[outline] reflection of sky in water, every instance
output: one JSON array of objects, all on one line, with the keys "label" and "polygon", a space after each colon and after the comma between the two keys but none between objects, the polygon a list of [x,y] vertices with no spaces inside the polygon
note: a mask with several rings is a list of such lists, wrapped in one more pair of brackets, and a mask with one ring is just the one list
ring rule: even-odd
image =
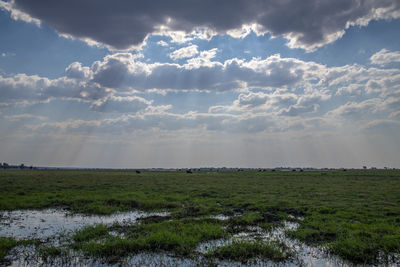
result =
[{"label": "reflection of sky in water", "polygon": [[[197,247],[196,251],[203,253],[214,250],[218,247],[230,245],[233,241],[246,240],[251,241],[257,239],[266,241],[271,240],[282,241],[289,247],[295,250],[298,254],[298,259],[293,262],[281,263],[277,263],[269,261],[257,261],[255,265],[260,266],[296,266],[300,265],[307,266],[328,266],[333,267],[346,266],[350,266],[350,263],[344,261],[337,257],[326,254],[321,248],[313,247],[304,244],[300,242],[286,237],[285,232],[287,230],[294,230],[298,228],[299,224],[294,222],[285,222],[284,227],[278,227],[270,232],[265,232],[262,228],[254,226],[248,227],[246,231],[235,234],[231,239],[220,239],[202,243]],[[236,262],[221,261],[221,266],[227,266],[231,265],[238,266]]]},{"label": "reflection of sky in water", "polygon": [[88,225],[99,224],[111,224],[115,222],[122,223],[130,223],[134,222],[139,218],[154,215],[165,216],[169,214],[165,212],[157,213],[148,213],[140,211],[134,211],[122,213],[116,213],[112,215],[93,215],[71,214],[64,210],[60,209],[46,209],[44,210],[28,210],[6,211],[1,213],[0,218],[0,236],[12,236],[18,239],[29,238],[46,238],[62,232],[70,232]]}]

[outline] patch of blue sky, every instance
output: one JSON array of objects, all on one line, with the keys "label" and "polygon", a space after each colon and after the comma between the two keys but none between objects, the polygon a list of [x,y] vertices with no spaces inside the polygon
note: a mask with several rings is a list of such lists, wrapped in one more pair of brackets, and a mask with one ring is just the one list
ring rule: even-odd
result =
[{"label": "patch of blue sky", "polygon": [[40,103],[21,106],[17,106],[11,109],[4,110],[3,115],[5,116],[21,114],[33,114],[33,115],[45,118],[47,122],[53,122],[71,120],[96,120],[104,118],[112,118],[120,116],[121,114],[112,113],[108,113],[93,111],[90,108],[91,104],[89,103],[72,100],[57,99],[44,103]]},{"label": "patch of blue sky", "polygon": [[65,68],[73,62],[77,61],[89,66],[96,60],[101,60],[105,55],[111,53],[105,48],[101,48],[88,45],[82,41],[69,39],[61,37],[52,29],[44,24],[38,27],[34,24],[12,20],[8,12],[0,10],[0,23],[1,27],[0,44],[0,55],[4,53],[11,56],[0,57],[0,68],[5,74],[20,73],[24,73],[28,75],[37,75],[52,78],[56,78],[64,75]]},{"label": "patch of blue sky", "polygon": [[[148,62],[172,62],[169,54],[175,50],[192,45],[197,45],[199,52],[212,49],[217,47],[218,51],[213,61],[223,62],[228,59],[237,58],[246,60],[250,60],[255,57],[265,58],[278,53],[283,57],[291,57],[306,61],[312,61],[326,65],[329,67],[355,64],[368,65],[370,56],[384,48],[393,51],[400,51],[400,19],[389,21],[372,21],[365,27],[354,26],[347,29],[343,37],[312,52],[307,52],[302,49],[291,49],[286,45],[287,40],[282,37],[271,38],[270,34],[258,36],[253,32],[243,38],[234,38],[228,35],[215,35],[211,40],[197,39],[182,44],[172,43],[170,38],[166,36],[152,36],[148,39],[148,43],[143,49],[144,59]],[[187,58],[174,61],[180,64],[186,63]],[[162,41],[169,45],[167,46],[162,46],[157,42]]]},{"label": "patch of blue sky", "polygon": [[330,44],[324,46],[309,54],[305,53],[297,55],[299,59],[310,61],[314,61],[320,63],[325,64],[330,67],[356,64],[365,65],[370,65],[370,57],[377,52],[384,48],[391,51],[400,51],[400,19],[387,21],[382,20],[378,21],[372,21],[365,27],[354,26],[347,29],[343,37]]},{"label": "patch of blue sky", "polygon": [[[171,62],[171,58],[169,56],[170,53],[179,48],[187,46],[187,44],[181,45],[182,46],[171,44],[171,38],[166,36],[153,35],[148,38],[145,46],[143,46],[141,52],[145,57],[140,60],[149,63],[153,63],[157,62],[164,63]],[[167,46],[163,46],[158,43],[162,41],[169,45]]]}]

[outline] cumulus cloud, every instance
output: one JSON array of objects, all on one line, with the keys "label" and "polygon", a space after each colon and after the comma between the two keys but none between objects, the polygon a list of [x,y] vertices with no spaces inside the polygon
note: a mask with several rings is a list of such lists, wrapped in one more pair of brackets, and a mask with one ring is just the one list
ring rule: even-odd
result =
[{"label": "cumulus cloud", "polygon": [[267,94],[260,92],[258,93],[240,94],[238,98],[234,103],[236,105],[240,107],[253,108],[258,107],[265,104],[266,102],[269,98],[268,94]]},{"label": "cumulus cloud", "polygon": [[356,84],[351,84],[347,86],[340,87],[336,93],[336,95],[342,95],[357,96],[361,95],[362,91],[363,91],[364,85]]},{"label": "cumulus cloud", "polygon": [[94,102],[90,109],[101,112],[124,113],[135,113],[145,109],[151,105],[151,101],[149,101],[141,97],[136,96],[132,96],[122,97],[111,96],[111,97]]},{"label": "cumulus cloud", "polygon": [[217,48],[213,48],[213,49],[201,51],[198,57],[192,58],[187,60],[187,64],[185,66],[186,68],[190,68],[209,67],[213,67],[215,64],[215,62],[212,62],[212,60],[216,55],[218,50]]},{"label": "cumulus cloud", "polygon": [[311,93],[306,93],[299,96],[298,95],[297,103],[288,107],[289,108],[284,108],[279,111],[278,114],[284,116],[299,116],[305,113],[312,113],[318,111],[320,104],[321,103],[331,98],[331,96],[327,94],[323,93],[319,91],[315,91]]},{"label": "cumulus cloud", "polygon": [[255,58],[249,61],[240,60],[235,58],[221,63],[217,61],[211,61],[217,50],[214,49],[206,51],[202,51],[199,56],[188,60],[186,64],[182,65],[167,63],[156,63],[148,64],[137,60],[129,53],[119,53],[111,55],[105,57],[103,61],[97,61],[93,64],[92,69],[93,81],[103,86],[127,91],[132,90],[136,90],[143,91],[152,89],[167,90],[165,89],[178,90],[189,90],[222,91],[245,88],[284,88],[290,86],[295,86],[297,83],[308,80],[309,76],[313,76],[323,66],[312,62],[306,62],[292,58],[281,58],[280,55],[274,55],[265,59]]},{"label": "cumulus cloud", "polygon": [[331,96],[318,91],[308,92],[303,92],[302,94],[298,94],[283,92],[277,90],[272,93],[260,92],[241,93],[232,105],[224,105],[212,106],[208,109],[210,113],[224,113],[237,114],[241,112],[247,112],[249,111],[257,113],[262,112],[268,112],[268,114],[275,116],[287,116],[291,117],[304,115],[306,113],[314,113],[319,110],[320,104],[322,104],[326,101],[331,98]]},{"label": "cumulus cloud", "polygon": [[308,106],[302,105],[293,105],[291,106],[287,109],[282,109],[279,113],[279,115],[286,116],[298,116],[303,114],[306,113],[314,112],[318,110],[319,106],[318,104],[314,104],[310,105],[306,105]]},{"label": "cumulus cloud", "polygon": [[11,77],[6,77],[0,76],[0,89],[1,95],[0,102],[4,105],[12,104],[17,103],[22,103],[30,101],[38,101],[44,98],[42,96],[42,91],[46,88],[48,88],[51,83],[49,79],[37,76],[36,75],[30,76],[23,74],[18,74]]},{"label": "cumulus cloud", "polygon": [[[278,54],[263,58],[255,58],[248,60],[233,58],[224,62],[212,61],[218,50],[213,49],[206,51],[202,51],[195,57],[188,60],[185,64],[157,63],[144,63],[140,54],[124,53],[117,53],[109,55],[89,66],[84,66],[78,62],[74,62],[67,67],[64,76],[56,79],[22,74],[6,77],[0,76],[0,89],[2,96],[0,103],[2,107],[18,103],[32,103],[57,99],[66,99],[87,102],[92,110],[105,113],[123,113],[164,112],[169,109],[168,102],[164,102],[165,106],[153,106],[152,101],[135,95],[149,93],[162,92],[164,96],[171,91],[200,91],[214,93],[230,91],[238,97],[228,105],[216,105],[212,102],[208,108],[210,114],[219,115],[235,115],[267,112],[277,117],[316,116],[328,111],[325,104],[330,100],[328,116],[338,118],[352,118],[361,117],[367,114],[380,114],[384,117],[397,118],[400,107],[400,70],[350,65],[331,67],[313,62],[290,58],[283,58]],[[356,90],[356,97],[344,105],[338,98],[345,93],[351,93]]]},{"label": "cumulus cloud", "polygon": [[346,117],[363,116],[373,113],[377,112],[382,104],[382,100],[379,98],[373,98],[360,102],[348,102],[345,104],[333,110],[328,112],[329,115]]},{"label": "cumulus cloud", "polygon": [[103,98],[109,95],[111,91],[94,83],[88,82],[83,82],[80,80],[63,77],[53,80],[35,75],[30,76],[25,74],[18,74],[10,77],[6,77],[0,76],[0,91],[2,95],[0,99],[0,104],[7,106],[9,105],[31,103],[48,101],[53,98],[76,99],[74,100],[90,101]]},{"label": "cumulus cloud", "polygon": [[390,64],[388,63],[400,62],[400,52],[396,51],[397,52],[391,52],[386,49],[383,49],[371,56],[370,60],[372,64],[383,65]]},{"label": "cumulus cloud", "polygon": [[190,45],[192,46],[184,47],[174,51],[169,55],[171,59],[175,60],[187,58],[190,58],[198,54],[198,46],[196,45]]},{"label": "cumulus cloud", "polygon": [[78,62],[73,62],[65,69],[66,77],[76,79],[85,79],[89,78],[90,72],[90,71],[89,67],[84,67]]},{"label": "cumulus cloud", "polygon": [[143,2],[131,1],[120,1],[116,4],[105,0],[97,1],[56,1],[39,0],[34,2],[26,0],[14,0],[10,2],[1,1],[0,7],[11,12],[12,18],[37,23],[44,22],[52,27],[61,34],[104,44],[117,49],[125,49],[142,44],[145,39],[152,33],[163,32],[191,34],[196,31],[203,32],[200,37],[207,38],[213,33],[229,33],[233,36],[238,37],[248,34],[250,27],[252,31],[260,33],[269,32],[274,36],[283,36],[289,40],[288,45],[293,48],[300,48],[311,50],[336,40],[342,36],[347,28],[354,25],[366,26],[371,20],[400,18],[400,2],[391,0],[372,0],[368,1],[350,0],[327,1],[309,0],[299,2],[295,0],[281,1],[235,0],[228,3],[224,0],[202,0],[188,1],[180,0],[166,3],[162,0],[155,0]]}]

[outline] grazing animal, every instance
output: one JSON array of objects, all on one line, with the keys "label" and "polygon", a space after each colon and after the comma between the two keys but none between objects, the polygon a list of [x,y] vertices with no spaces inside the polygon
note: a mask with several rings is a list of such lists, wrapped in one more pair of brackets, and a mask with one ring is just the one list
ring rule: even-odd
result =
[{"label": "grazing animal", "polygon": [[192,171],[190,170],[186,170],[186,173],[190,173],[191,175]]},{"label": "grazing animal", "polygon": [[136,170],[136,173],[138,174],[142,173],[138,170]]}]

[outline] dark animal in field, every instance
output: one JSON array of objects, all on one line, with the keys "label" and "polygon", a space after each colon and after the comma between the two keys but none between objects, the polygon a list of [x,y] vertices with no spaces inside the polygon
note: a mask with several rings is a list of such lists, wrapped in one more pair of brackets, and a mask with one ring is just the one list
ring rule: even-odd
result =
[{"label": "dark animal in field", "polygon": [[186,173],[190,173],[191,175],[192,171],[190,170],[186,170]]},{"label": "dark animal in field", "polygon": [[138,170],[136,170],[136,173],[138,174],[142,173]]}]

